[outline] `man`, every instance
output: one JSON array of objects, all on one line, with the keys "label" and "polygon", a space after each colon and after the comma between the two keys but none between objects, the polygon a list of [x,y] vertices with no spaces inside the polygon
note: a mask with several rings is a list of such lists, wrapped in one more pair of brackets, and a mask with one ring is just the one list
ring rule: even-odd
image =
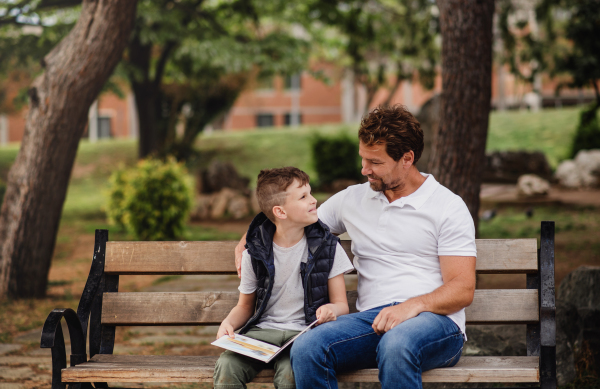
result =
[{"label": "man", "polygon": [[422,371],[435,368],[455,365],[460,357],[465,336],[464,308],[472,303],[475,286],[475,259],[476,255],[474,223],[463,200],[438,183],[433,176],[419,173],[415,165],[423,151],[423,133],[417,120],[402,106],[378,107],[363,118],[359,132],[359,153],[362,159],[362,174],[368,177],[368,183],[352,186],[330,198],[318,210],[318,216],[336,234],[347,232],[351,238],[355,266],[358,273],[358,313],[342,316],[337,321],[326,323],[300,337],[292,347],[291,355],[297,388],[337,388],[336,373],[350,370],[378,367],[382,388],[422,388]]}]

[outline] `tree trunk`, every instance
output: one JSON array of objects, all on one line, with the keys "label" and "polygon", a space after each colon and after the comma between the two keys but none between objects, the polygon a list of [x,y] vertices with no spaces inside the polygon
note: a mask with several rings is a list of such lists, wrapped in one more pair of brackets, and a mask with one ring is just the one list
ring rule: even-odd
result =
[{"label": "tree trunk", "polygon": [[60,218],[70,176],[80,139],[85,128],[89,108],[120,59],[133,25],[137,1],[127,0],[84,0],[80,16],[74,28],[43,60],[45,71],[33,83],[29,91],[29,108],[24,135],[19,153],[9,173],[6,194],[0,212],[0,297],[7,296],[19,298],[44,296]]},{"label": "tree trunk", "polygon": [[161,102],[160,79],[152,79],[150,75],[152,49],[153,45],[150,43],[142,43],[138,30],[136,29],[133,34],[128,46],[129,55],[128,60],[131,70],[128,75],[135,98],[138,117],[139,129],[139,137],[138,152],[139,158],[144,158],[159,151],[160,145],[159,124],[161,109]]},{"label": "tree trunk", "polygon": [[484,165],[491,99],[492,49],[494,0],[438,0],[442,41],[442,87],[440,125],[436,141],[433,147],[432,160],[429,169],[439,182],[461,197],[465,201],[478,229],[479,196]]}]

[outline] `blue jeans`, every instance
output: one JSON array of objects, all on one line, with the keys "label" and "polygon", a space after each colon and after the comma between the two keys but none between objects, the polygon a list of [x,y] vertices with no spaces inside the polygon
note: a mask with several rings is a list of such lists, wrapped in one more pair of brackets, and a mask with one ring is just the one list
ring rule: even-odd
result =
[{"label": "blue jeans", "polygon": [[382,309],[391,305],[387,305],[361,312],[341,316],[335,321],[326,323],[302,335],[294,342],[291,352],[291,361],[297,389],[338,388],[336,373],[367,368],[379,368],[379,380],[383,389],[400,388],[422,388],[421,372],[435,368],[454,366],[460,358],[464,340],[459,328],[449,317],[425,312],[400,324],[381,336],[377,335],[371,326],[375,318]]}]

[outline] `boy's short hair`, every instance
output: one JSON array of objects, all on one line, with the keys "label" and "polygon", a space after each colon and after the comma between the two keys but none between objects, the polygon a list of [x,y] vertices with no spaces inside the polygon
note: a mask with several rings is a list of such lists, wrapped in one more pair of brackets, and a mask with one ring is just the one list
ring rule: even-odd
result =
[{"label": "boy's short hair", "polygon": [[302,187],[310,182],[308,174],[295,167],[282,167],[284,168],[265,169],[260,171],[257,183],[256,194],[259,206],[262,212],[274,223],[276,219],[273,213],[273,207],[285,205],[286,198],[286,189],[297,179]]}]

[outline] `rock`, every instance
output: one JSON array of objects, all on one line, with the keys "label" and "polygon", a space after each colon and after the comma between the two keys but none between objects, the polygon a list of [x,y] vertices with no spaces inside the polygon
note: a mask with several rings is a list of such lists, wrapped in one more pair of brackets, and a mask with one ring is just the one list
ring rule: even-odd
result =
[{"label": "rock", "polygon": [[20,383],[1,382],[0,383],[0,389],[20,389],[25,387],[26,386]]},{"label": "rock", "polygon": [[14,351],[19,350],[24,346],[20,344],[1,344],[0,342],[0,355],[3,355]]},{"label": "rock", "polygon": [[600,149],[594,150],[582,150],[578,152],[574,160],[567,160],[562,162],[557,168],[555,176],[562,185],[569,188],[593,187],[600,186]]},{"label": "rock", "polygon": [[559,164],[556,170],[555,176],[561,185],[568,188],[578,188],[582,186],[581,178],[579,174],[579,170],[576,163],[572,160],[566,160]]},{"label": "rock", "polygon": [[592,310],[600,310],[600,267],[596,266],[581,266],[566,276],[561,283],[557,293],[557,300],[563,302],[573,304],[579,310],[583,309]]},{"label": "rock", "polygon": [[556,341],[557,375],[558,385],[561,386],[573,381],[576,377],[575,361],[574,354],[574,346],[579,330],[578,316],[577,311],[574,305],[557,301],[556,304],[556,318],[557,324]]},{"label": "rock", "polygon": [[526,327],[522,325],[469,325],[466,330],[468,339],[464,346],[462,355],[473,356],[521,356],[526,355],[526,346],[525,339]]},{"label": "rock", "polygon": [[211,195],[202,194],[196,196],[195,203],[194,207],[190,215],[191,219],[196,221],[201,220],[205,220],[209,218],[211,213],[211,207],[215,196]]},{"label": "rock", "polygon": [[227,212],[235,219],[238,220],[248,216],[250,211],[249,207],[248,200],[245,196],[237,195],[231,199],[227,208]]},{"label": "rock", "polygon": [[432,153],[432,147],[436,138],[440,120],[441,104],[441,98],[439,94],[437,94],[423,104],[419,112],[416,116],[417,120],[419,121],[424,134],[424,149],[420,158],[416,165],[420,172],[428,172],[428,166]]},{"label": "rock", "polygon": [[219,192],[224,188],[234,189],[246,194],[249,194],[248,186],[249,182],[248,178],[240,176],[234,166],[229,162],[214,161],[210,165],[207,170],[200,173],[198,188],[199,187],[203,193],[212,193]]},{"label": "rock", "polygon": [[580,170],[581,172],[581,178],[583,186],[590,187],[598,186],[600,183],[600,149],[595,150],[582,150],[578,152],[575,158],[575,162]]},{"label": "rock", "polygon": [[541,152],[511,151],[504,151],[502,152],[494,152],[486,154],[486,164],[483,176],[483,182],[512,183],[516,183],[519,177],[526,174],[534,174],[549,181],[552,177],[552,171],[545,155]]},{"label": "rock", "polygon": [[251,192],[250,203],[253,215],[254,214],[255,215],[261,212],[262,212],[259,205],[256,193],[256,190],[252,190]]},{"label": "rock", "polygon": [[560,385],[566,384],[576,377],[576,371],[575,367],[580,361],[582,366],[591,362],[589,373],[599,375],[600,369],[600,267],[582,266],[566,276],[561,283],[556,295],[557,303],[557,373]]},{"label": "rock", "polygon": [[228,205],[230,200],[240,193],[229,188],[223,188],[219,193],[215,194],[213,199],[211,213],[210,215],[212,219],[218,219],[222,218],[225,214]]},{"label": "rock", "polygon": [[517,184],[517,188],[518,194],[522,196],[529,197],[542,196],[547,195],[550,189],[550,183],[538,176],[531,174],[526,174],[519,177]]},{"label": "rock", "polygon": [[0,378],[8,380],[24,380],[36,378],[35,377],[37,374],[28,367],[14,367],[0,366]]}]

